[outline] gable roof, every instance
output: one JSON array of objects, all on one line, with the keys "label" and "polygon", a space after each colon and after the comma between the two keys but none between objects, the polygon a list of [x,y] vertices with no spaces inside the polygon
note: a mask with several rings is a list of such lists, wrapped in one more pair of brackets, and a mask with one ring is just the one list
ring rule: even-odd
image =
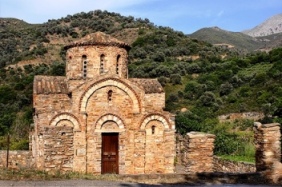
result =
[{"label": "gable roof", "polygon": [[138,85],[144,89],[146,94],[155,93],[162,93],[164,92],[163,88],[157,79],[143,79],[133,78],[128,79],[132,82],[136,83]]},{"label": "gable roof", "polygon": [[74,47],[81,46],[83,46],[100,45],[105,46],[116,46],[127,49],[128,50],[130,49],[130,45],[124,42],[120,41],[113,37],[102,32],[96,32],[91,34],[90,34],[76,41],[65,46],[64,48],[67,49]]},{"label": "gable roof", "polygon": [[66,81],[66,77],[60,76],[36,76],[34,77],[33,88],[33,94],[68,94],[68,87]]}]

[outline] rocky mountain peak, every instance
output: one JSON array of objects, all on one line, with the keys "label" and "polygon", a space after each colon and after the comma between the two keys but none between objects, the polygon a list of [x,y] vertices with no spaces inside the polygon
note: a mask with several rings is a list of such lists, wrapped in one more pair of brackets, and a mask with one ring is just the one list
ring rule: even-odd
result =
[{"label": "rocky mountain peak", "polygon": [[270,35],[278,33],[282,33],[282,14],[278,14],[268,19],[259,25],[253,28],[253,29],[242,31],[244,33],[253,37],[267,36]]}]

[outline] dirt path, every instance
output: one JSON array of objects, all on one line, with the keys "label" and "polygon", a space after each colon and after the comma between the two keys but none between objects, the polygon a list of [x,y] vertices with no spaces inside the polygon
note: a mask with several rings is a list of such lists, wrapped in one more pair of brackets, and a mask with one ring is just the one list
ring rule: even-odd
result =
[{"label": "dirt path", "polygon": [[[175,187],[194,186],[198,187],[202,186],[215,187],[258,187],[257,185],[252,185],[232,184],[228,184],[220,185],[222,184],[214,185],[209,184],[205,185],[201,184],[197,185],[193,184],[194,185],[180,184],[172,184],[168,185],[160,184],[142,184],[138,183],[120,182],[109,181],[89,180],[72,180],[50,181],[10,181],[0,180],[0,186],[3,187],[12,187],[10,186],[17,187],[68,187],[83,187],[85,186],[89,187],[93,186],[93,187],[97,186],[104,187],[114,187],[112,186],[121,187],[160,187],[158,186]],[[270,187],[269,185],[259,185],[259,187]]]}]

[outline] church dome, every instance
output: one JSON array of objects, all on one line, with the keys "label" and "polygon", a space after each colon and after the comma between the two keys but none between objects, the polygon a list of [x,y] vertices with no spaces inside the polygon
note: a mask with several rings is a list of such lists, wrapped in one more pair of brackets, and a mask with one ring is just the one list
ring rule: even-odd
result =
[{"label": "church dome", "polygon": [[65,46],[65,49],[67,49],[79,46],[93,46],[97,45],[108,46],[115,46],[119,47],[124,48],[127,50],[131,49],[130,45],[124,42],[120,41],[115,38],[114,38],[109,35],[102,32],[96,32],[91,34],[90,34],[76,41]]}]

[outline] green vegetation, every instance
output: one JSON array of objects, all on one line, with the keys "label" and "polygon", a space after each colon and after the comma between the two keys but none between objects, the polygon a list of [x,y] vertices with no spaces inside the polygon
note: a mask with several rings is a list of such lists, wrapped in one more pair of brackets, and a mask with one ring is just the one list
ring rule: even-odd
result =
[{"label": "green vegetation", "polygon": [[[129,42],[132,46],[129,56],[129,76],[140,78],[157,78],[164,87],[166,94],[166,110],[176,113],[176,128],[179,133],[184,134],[190,131],[201,131],[216,134],[217,138],[215,150],[216,155],[230,155],[238,158],[242,156],[246,159],[250,159],[254,157],[252,126],[254,122],[246,120],[240,120],[231,122],[219,123],[217,116],[235,112],[263,112],[267,117],[261,122],[282,122],[282,48],[276,48],[269,52],[251,52],[243,54],[238,50],[231,50],[227,48],[215,47],[209,43],[190,38],[182,33],[167,27],[157,27],[147,19],[135,18],[131,16],[125,17],[118,14],[98,10],[85,13],[84,12],[56,20],[50,20],[46,23],[38,25],[33,25],[14,19],[6,19],[0,30],[0,47],[1,51],[0,58],[0,149],[6,149],[5,139],[8,132],[12,137],[11,149],[26,149],[28,136],[29,126],[32,122],[32,83],[35,75],[64,75],[65,71],[63,41],[71,41],[96,31],[102,31]],[[26,65],[22,67],[3,68],[7,65],[30,59],[35,60],[37,65]],[[186,108],[187,112],[180,112],[182,108]]]},{"label": "green vegetation", "polygon": [[6,149],[7,145],[7,140],[6,135],[9,133],[11,136],[11,141],[10,150],[29,149],[28,142],[28,138],[30,126],[33,122],[32,115],[33,115],[32,108],[32,93],[33,81],[34,75],[65,75],[65,65],[62,63],[55,62],[49,66],[42,64],[35,66],[25,65],[23,69],[19,68],[15,69],[1,69],[0,90],[0,149]]}]

